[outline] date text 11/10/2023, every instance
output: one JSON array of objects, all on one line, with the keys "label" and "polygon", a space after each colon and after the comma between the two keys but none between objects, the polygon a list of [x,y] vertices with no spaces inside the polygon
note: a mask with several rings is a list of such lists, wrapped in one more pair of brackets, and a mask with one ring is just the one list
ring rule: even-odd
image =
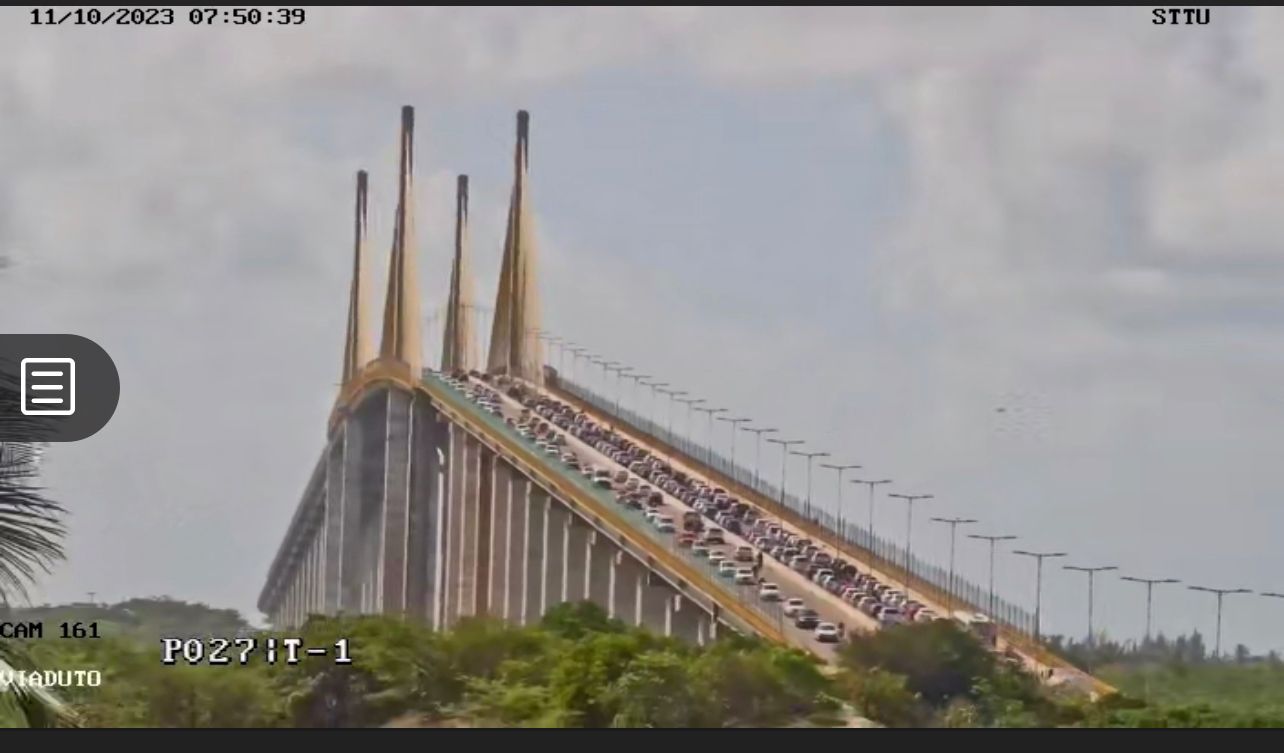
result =
[{"label": "date text 11/10/2023", "polygon": [[273,665],[280,663],[290,665],[299,664],[303,657],[330,657],[335,665],[352,664],[349,652],[349,639],[343,638],[330,644],[305,646],[302,638],[254,637],[228,638],[161,638],[161,663],[170,666],[183,662],[191,665],[206,664],[215,666],[236,664],[245,665],[257,662]]}]

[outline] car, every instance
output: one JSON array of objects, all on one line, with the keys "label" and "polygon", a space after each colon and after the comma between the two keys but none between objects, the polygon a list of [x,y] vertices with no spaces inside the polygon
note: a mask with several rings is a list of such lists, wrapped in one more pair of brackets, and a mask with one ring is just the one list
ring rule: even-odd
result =
[{"label": "car", "polygon": [[805,602],[800,598],[789,598],[786,601],[782,611],[785,616],[793,617],[796,613],[805,608]]},{"label": "car", "polygon": [[709,549],[707,556],[712,565],[717,566],[726,560],[726,556],[722,551],[714,549]]},{"label": "car", "polygon": [[924,608],[917,611],[912,617],[912,621],[916,623],[923,623],[930,622],[938,618],[937,617],[936,613],[929,609]]},{"label": "car", "polygon": [[655,508],[651,508],[644,511],[643,516],[647,522],[654,523],[656,519],[661,515]]},{"label": "car", "polygon": [[898,608],[892,607],[887,607],[881,611],[878,617],[879,621],[885,625],[891,625],[900,624],[905,621],[904,614]]},{"label": "car", "polygon": [[710,553],[709,549],[706,545],[699,543],[693,543],[691,547],[693,556],[698,557],[708,557]]},{"label": "car", "polygon": [[805,574],[809,566],[806,558],[800,555],[796,555],[790,562],[790,566],[794,571]]},{"label": "car", "polygon": [[812,577],[813,582],[823,586],[826,580],[827,579],[833,577],[833,571],[826,568],[822,568],[814,573]]},{"label": "car", "polygon": [[610,478],[602,477],[596,477],[593,482],[597,487],[609,490],[613,489],[613,484]]},{"label": "car", "polygon": [[775,583],[763,582],[759,589],[758,596],[760,600],[770,602],[778,602],[781,598],[781,594],[778,586]]},{"label": "car", "polygon": [[725,540],[721,529],[714,527],[710,527],[705,533],[703,539],[706,544],[725,544]]},{"label": "car", "polygon": [[584,464],[580,469],[581,475],[591,478],[595,477],[595,470],[593,466],[588,464]]},{"label": "car", "polygon": [[797,611],[794,617],[794,626],[801,629],[815,629],[820,623],[819,616],[815,610],[808,608],[804,608]]},{"label": "car", "polygon": [[695,540],[694,534],[687,532],[685,532],[678,535],[677,540],[678,547],[689,548],[693,547]]},{"label": "car", "polygon": [[836,643],[841,640],[841,636],[837,626],[832,623],[822,622],[815,626],[814,634],[816,642],[827,643]]},{"label": "car", "polygon": [[735,563],[724,559],[718,566],[718,576],[725,578],[731,578],[735,576],[737,571]]},{"label": "car", "polygon": [[750,568],[741,567],[735,570],[735,583],[739,585],[751,585],[756,582],[756,578],[752,569]]},{"label": "car", "polygon": [[872,608],[878,604],[878,602],[876,598],[872,596],[862,596],[857,603],[857,607],[864,613],[872,615]]},{"label": "car", "polygon": [[664,533],[673,533],[676,529],[673,518],[668,516],[656,516],[653,522],[657,530],[658,531]]},{"label": "car", "polygon": [[735,551],[734,559],[739,562],[752,562],[755,558],[755,554],[752,548],[748,546],[738,546]]},{"label": "car", "polygon": [[555,457],[560,457],[561,453],[557,445],[550,443],[544,448],[545,454]]}]

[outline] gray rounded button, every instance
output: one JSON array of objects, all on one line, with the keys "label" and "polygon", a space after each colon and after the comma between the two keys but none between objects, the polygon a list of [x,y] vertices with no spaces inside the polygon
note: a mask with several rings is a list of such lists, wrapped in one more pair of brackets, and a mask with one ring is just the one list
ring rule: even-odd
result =
[{"label": "gray rounded button", "polygon": [[0,442],[73,442],[92,436],[108,423],[117,407],[120,386],[117,369],[107,352],[88,338],[70,334],[45,334],[23,335],[0,334]]}]

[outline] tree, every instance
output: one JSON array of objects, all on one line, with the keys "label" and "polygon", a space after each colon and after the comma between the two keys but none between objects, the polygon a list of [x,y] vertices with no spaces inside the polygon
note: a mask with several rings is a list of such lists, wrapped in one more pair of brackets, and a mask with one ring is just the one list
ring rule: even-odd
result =
[{"label": "tree", "polygon": [[880,669],[906,677],[906,687],[932,706],[942,707],[952,699],[969,695],[978,681],[992,679],[997,673],[997,661],[974,637],[944,620],[896,627],[870,635],[854,637],[840,654],[845,666],[858,670]]},{"label": "tree", "polygon": [[[36,484],[41,448],[35,444],[15,442],[0,442],[0,605],[8,605],[14,597],[25,598],[27,585],[41,572],[47,573],[51,564],[63,558],[61,543],[65,530],[62,523],[64,510],[58,503],[47,498]],[[41,727],[75,723],[68,709],[47,690],[13,686],[10,693],[0,694],[0,705],[16,706],[29,726]],[[38,427],[18,410],[18,391],[9,376],[0,371],[0,435],[13,436],[22,431],[34,432]],[[0,640],[0,671],[32,669],[32,664],[24,649],[15,643]]]}]

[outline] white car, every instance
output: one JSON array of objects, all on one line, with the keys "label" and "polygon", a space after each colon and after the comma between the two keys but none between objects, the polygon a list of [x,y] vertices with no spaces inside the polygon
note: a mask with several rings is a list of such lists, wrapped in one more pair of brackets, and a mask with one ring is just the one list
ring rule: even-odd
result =
[{"label": "white car", "polygon": [[708,559],[712,565],[717,566],[721,564],[726,558],[723,552],[716,550],[708,550]]},{"label": "white car", "polygon": [[736,568],[734,579],[736,584],[741,585],[751,585],[755,583],[756,581],[752,568]]},{"label": "white car", "polygon": [[660,514],[655,508],[649,508],[643,514],[646,521],[651,523],[655,523]]},{"label": "white car", "polygon": [[881,623],[885,625],[893,625],[905,622],[904,612],[894,607],[890,607],[885,609],[880,613],[878,618]]},{"label": "white car", "polygon": [[815,629],[814,633],[816,641],[824,643],[836,643],[840,641],[841,637],[837,626],[831,623],[825,622],[821,622]]},{"label": "white car", "polygon": [[775,583],[765,582],[760,586],[758,594],[759,598],[763,601],[776,602],[780,600],[781,596],[779,588]]},{"label": "white car", "polygon": [[664,533],[673,533],[676,529],[673,518],[668,516],[656,516],[653,521],[657,531]]},{"label": "white car", "polygon": [[783,615],[792,617],[799,611],[805,608],[805,605],[802,599],[798,598],[791,598],[786,601],[783,610]]},{"label": "white car", "polygon": [[732,578],[736,576],[737,568],[734,562],[725,559],[718,564],[718,576],[726,578]]}]

